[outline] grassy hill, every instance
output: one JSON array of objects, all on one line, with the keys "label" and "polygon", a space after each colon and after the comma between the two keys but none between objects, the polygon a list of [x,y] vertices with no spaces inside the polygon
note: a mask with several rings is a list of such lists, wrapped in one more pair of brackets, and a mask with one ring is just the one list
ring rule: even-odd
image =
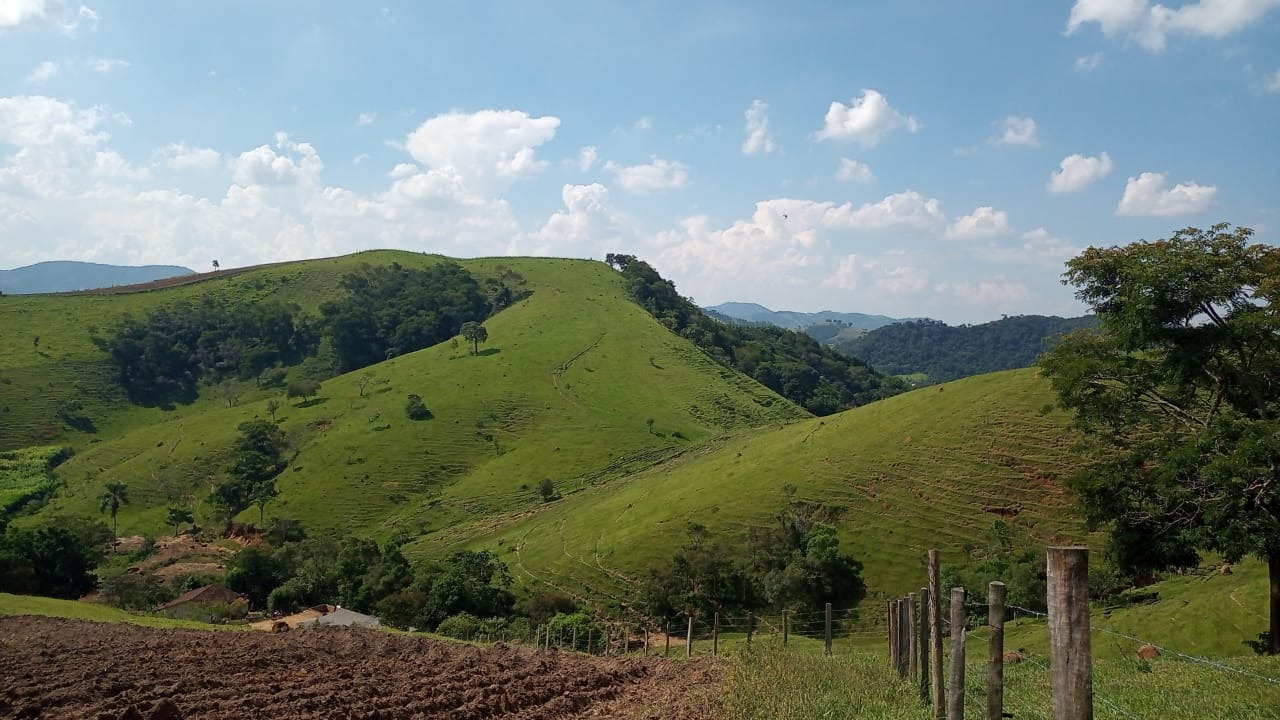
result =
[{"label": "grassy hill", "polygon": [[[399,531],[416,534],[538,505],[537,483],[549,478],[561,494],[602,482],[680,454],[730,430],[801,419],[806,413],[749,379],[721,367],[625,298],[616,273],[601,263],[568,260],[492,259],[464,262],[477,277],[518,272],[532,295],[487,321],[490,340],[476,357],[447,343],[324,382],[319,398],[303,405],[287,405],[279,414],[299,453],[280,481],[281,497],[267,513],[295,518],[312,530],[332,529],[386,538]],[[363,262],[421,266],[441,259],[408,253],[378,252],[327,260],[273,266],[187,286],[140,294],[7,298],[2,308],[7,332],[19,338],[41,333],[40,347],[5,343],[0,365],[7,393],[19,394],[0,426],[9,445],[71,440],[78,454],[57,470],[64,488],[48,512],[96,513],[102,483],[117,479],[128,483],[134,500],[120,514],[120,534],[160,532],[167,505],[195,503],[198,517],[209,515],[202,501],[227,464],[227,453],[240,421],[267,416],[266,401],[279,392],[247,389],[232,407],[212,390],[190,405],[170,410],[129,406],[110,382],[110,368],[89,335],[104,332],[125,312],[140,313],[167,302],[204,293],[249,300],[274,298],[313,308],[337,294],[340,275]],[[69,397],[83,397],[97,435],[74,432],[51,422],[49,408]],[[404,415],[409,393],[420,394],[435,418],[414,423]],[[367,374],[373,378],[362,391],[359,380]]]},{"label": "grassy hill", "polygon": [[785,504],[784,485],[795,485],[797,498],[825,505],[826,516],[839,527],[843,543],[865,566],[864,574],[873,595],[896,595],[919,587],[927,548],[941,548],[945,562],[963,562],[971,551],[986,542],[993,521],[1001,518],[1040,542],[1098,542],[1086,535],[1069,498],[1055,480],[1070,467],[1070,439],[1063,429],[1063,417],[1039,411],[1050,400],[1048,385],[1028,369],[988,375],[915,391],[830,417],[742,432],[605,486],[588,487],[557,502],[471,524],[463,523],[423,538],[410,549],[433,554],[458,545],[498,550],[523,579],[588,597],[612,598],[622,605],[633,599],[645,567],[666,559],[687,539],[686,526],[694,521],[721,532],[740,532],[767,521]]}]

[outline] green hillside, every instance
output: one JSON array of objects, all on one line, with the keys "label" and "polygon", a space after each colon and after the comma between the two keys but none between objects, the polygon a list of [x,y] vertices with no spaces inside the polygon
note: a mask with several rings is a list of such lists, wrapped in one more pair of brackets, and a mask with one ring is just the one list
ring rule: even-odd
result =
[{"label": "green hillside", "polygon": [[676,459],[663,466],[605,486],[591,487],[551,505],[476,524],[463,524],[426,537],[415,546],[421,553],[438,553],[456,545],[499,549],[518,576],[587,597],[608,597],[624,604],[634,599],[644,567],[667,559],[686,540],[687,523],[696,522],[720,531],[738,532],[767,521],[785,503],[784,485],[795,485],[797,498],[823,504],[851,553],[865,563],[864,576],[873,595],[895,595],[919,588],[927,548],[941,548],[947,563],[963,562],[972,550],[985,543],[994,520],[1002,519],[1043,543],[1090,541],[1068,497],[1055,480],[1071,467],[1070,440],[1060,415],[1040,412],[1050,398],[1048,385],[1028,369],[988,375],[919,390],[830,417],[742,433]]},{"label": "green hillside", "polygon": [[[302,406],[287,404],[278,414],[299,453],[279,482],[282,494],[266,514],[298,519],[310,530],[334,529],[386,538],[397,532],[415,534],[539,506],[537,483],[549,478],[561,494],[601,483],[685,452],[731,430],[801,419],[805,413],[751,380],[720,366],[686,341],[670,333],[625,297],[617,274],[599,262],[540,259],[486,259],[463,263],[480,278],[514,271],[523,277],[530,296],[486,322],[490,339],[477,356],[446,343],[324,382],[319,398]],[[81,395],[98,432],[86,435],[62,427],[42,433],[39,402],[5,413],[5,437],[17,445],[33,439],[72,441],[78,453],[57,471],[65,487],[46,512],[96,513],[102,483],[113,479],[129,483],[133,501],[120,512],[120,534],[161,532],[167,505],[195,503],[198,518],[211,519],[203,500],[222,474],[238,423],[267,415],[266,401],[280,392],[247,388],[232,407],[211,388],[192,404],[171,410],[128,406],[110,383],[111,369],[89,336],[110,327],[125,312],[141,313],[177,298],[204,294],[250,300],[273,298],[312,308],[337,295],[340,275],[364,262],[421,265],[441,260],[407,253],[379,252],[329,260],[273,266],[180,288],[131,295],[21,298],[3,306],[7,331],[21,338],[41,332],[39,348],[5,343],[0,368],[14,394],[46,398],[45,407]],[[435,417],[415,423],[403,410],[410,393],[420,395]]]}]

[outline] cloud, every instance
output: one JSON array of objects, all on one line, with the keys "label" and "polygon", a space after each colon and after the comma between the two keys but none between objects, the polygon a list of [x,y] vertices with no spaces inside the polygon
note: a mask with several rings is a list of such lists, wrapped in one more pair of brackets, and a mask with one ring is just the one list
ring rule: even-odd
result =
[{"label": "cloud", "polygon": [[634,121],[632,128],[638,131],[649,131],[652,127],[652,118],[648,116],[644,116]]},{"label": "cloud", "polygon": [[599,155],[596,146],[585,146],[580,149],[576,162],[578,167],[581,172],[586,172],[595,166],[598,161]]},{"label": "cloud", "polygon": [[304,183],[315,185],[320,182],[320,174],[324,166],[314,147],[307,143],[298,143],[291,140],[285,132],[276,133],[274,149],[266,144],[242,153],[230,163],[234,182],[242,186],[268,186]]},{"label": "cloud", "polygon": [[222,158],[219,152],[210,148],[191,147],[184,143],[171,143],[157,150],[154,156],[157,162],[175,170],[195,170],[208,171],[219,167],[222,163]]},{"label": "cloud", "polygon": [[1031,292],[1024,283],[1010,280],[1004,276],[997,276],[978,282],[941,283],[935,286],[936,291],[949,295],[957,301],[967,305],[986,308],[1007,309],[1013,312],[1019,312],[1032,297]]},{"label": "cloud", "polygon": [[394,166],[392,170],[388,172],[388,177],[395,179],[411,176],[418,173],[420,169],[415,165],[411,163],[399,163]]},{"label": "cloud", "polygon": [[983,206],[975,209],[971,214],[960,217],[946,229],[945,236],[952,239],[978,239],[996,237],[1009,234],[1011,230],[1007,212],[995,210],[992,206]]},{"label": "cloud", "polygon": [[1265,88],[1268,92],[1275,93],[1280,93],[1280,69],[1278,69],[1268,77],[1265,83]]},{"label": "cloud", "polygon": [[1083,249],[1070,242],[1053,235],[1043,227],[1021,233],[1020,243],[1006,245],[994,244],[989,245],[980,251],[981,257],[997,262],[1019,264],[1033,263],[1039,265],[1059,266],[1066,260],[1080,253]]},{"label": "cloud", "polygon": [[352,163],[356,165],[359,165],[370,160],[372,156],[368,153],[360,153],[353,158]]},{"label": "cloud", "polygon": [[362,112],[357,115],[356,124],[358,126],[367,126],[374,123],[377,118],[377,112]]},{"label": "cloud", "polygon": [[131,67],[131,62],[122,59],[110,58],[90,58],[85,61],[86,68],[94,72],[105,74],[117,69],[121,69]]},{"label": "cloud", "polygon": [[867,184],[873,182],[875,178],[869,166],[863,163],[843,157],[834,176],[839,181],[863,184]]},{"label": "cloud", "polygon": [[[863,230],[898,228],[907,228],[921,230],[935,230],[946,223],[938,199],[927,199],[915,191],[908,190],[903,192],[887,196],[878,202],[865,204],[856,210],[846,210],[848,217],[848,227]],[[843,208],[850,208],[847,203]]]},{"label": "cloud", "polygon": [[1204,186],[1191,182],[1179,184],[1170,189],[1165,189],[1166,181],[1165,174],[1145,172],[1136,177],[1129,178],[1116,212],[1119,216],[1141,216],[1164,217],[1196,213],[1208,209],[1212,204],[1217,192],[1216,186]]},{"label": "cloud", "polygon": [[45,17],[46,7],[46,0],[0,0],[0,27],[11,26],[16,26],[28,20],[41,18]]},{"label": "cloud", "polygon": [[551,215],[538,231],[518,238],[507,251],[514,254],[551,255],[598,258],[620,246],[633,244],[636,237],[626,228],[630,225],[611,209],[609,191],[603,184],[592,183],[587,185],[567,184],[562,187],[562,201],[565,208]]},{"label": "cloud", "polygon": [[1031,117],[1019,117],[1011,116],[1005,118],[1000,125],[1000,134],[995,140],[996,144],[1011,145],[1020,145],[1035,146],[1039,145],[1036,122]]},{"label": "cloud", "polygon": [[777,148],[771,134],[767,114],[768,104],[758,99],[752,102],[745,112],[746,126],[745,130],[746,136],[742,148],[743,154],[750,155],[762,153],[773,153]]},{"label": "cloud", "polygon": [[82,25],[86,25],[95,30],[99,19],[97,13],[86,6],[76,6],[62,0],[0,0],[0,27],[9,27],[16,26],[28,21],[43,21],[51,24],[68,36],[74,36]]},{"label": "cloud", "polygon": [[854,98],[848,106],[838,102],[832,102],[826,114],[823,128],[816,134],[816,139],[846,142],[857,142],[868,147],[875,146],[889,133],[901,127],[913,133],[921,129],[921,124],[913,117],[905,116],[890,106],[882,94],[872,89],[863,89],[861,97]]},{"label": "cloud", "polygon": [[1073,154],[1063,159],[1058,170],[1052,173],[1046,188],[1053,193],[1066,193],[1079,191],[1096,181],[1109,175],[1113,168],[1112,160],[1105,151],[1096,157],[1090,157],[1079,154]]},{"label": "cloud", "polygon": [[1280,0],[1202,0],[1186,3],[1175,10],[1159,3],[1152,5],[1146,0],[1077,0],[1072,8],[1065,33],[1072,35],[1089,23],[1097,23],[1106,37],[1124,36],[1152,52],[1163,51],[1170,35],[1178,33],[1193,36],[1221,38],[1239,31],[1257,22],[1272,10],[1280,6]]},{"label": "cloud", "polygon": [[654,157],[650,163],[631,166],[623,166],[611,161],[605,163],[604,169],[614,174],[619,185],[630,193],[646,194],[669,189],[684,187],[689,184],[688,168],[684,164]]},{"label": "cloud", "polygon": [[39,64],[26,76],[25,81],[34,84],[42,84],[57,75],[60,69],[58,64],[52,61],[44,61]]},{"label": "cloud", "polygon": [[452,169],[462,181],[476,189],[492,187],[504,180],[530,176],[542,170],[546,164],[536,158],[535,149],[553,138],[561,120],[555,116],[533,117],[522,111],[508,110],[483,110],[473,113],[451,112],[436,116],[424,122],[408,136],[404,146],[412,157],[426,167],[438,170]]},{"label": "cloud", "polygon": [[1076,58],[1075,63],[1075,68],[1080,71],[1087,72],[1094,70],[1100,66],[1104,55],[1100,52],[1095,52],[1090,54],[1082,56]]}]

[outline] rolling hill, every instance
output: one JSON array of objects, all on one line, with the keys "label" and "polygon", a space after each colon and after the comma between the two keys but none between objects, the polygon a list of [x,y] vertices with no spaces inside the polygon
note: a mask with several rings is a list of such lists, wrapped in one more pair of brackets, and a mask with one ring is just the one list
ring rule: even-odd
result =
[{"label": "rolling hill", "polygon": [[901,319],[878,315],[824,311],[814,313],[794,311],[776,311],[755,303],[725,302],[705,309],[722,316],[755,323],[767,323],[790,329],[802,329],[811,325],[829,323],[837,323],[860,329],[869,330],[904,321]]},{"label": "rolling hill", "polygon": [[178,266],[121,266],[73,261],[49,261],[10,270],[0,270],[0,292],[7,294],[49,293],[77,291],[143,283],[161,279],[193,274],[191,269]]},{"label": "rolling hill", "polygon": [[[314,402],[284,404],[278,416],[298,453],[279,481],[281,497],[266,507],[267,515],[300,520],[307,529],[411,540],[404,550],[413,558],[437,557],[461,547],[496,549],[523,586],[559,588],[597,604],[624,605],[634,600],[638,578],[684,542],[689,521],[722,533],[740,533],[769,519],[784,504],[784,485],[820,509],[864,567],[873,594],[903,592],[917,582],[925,548],[940,547],[955,562],[983,543],[994,519],[1004,519],[1038,542],[1087,539],[1056,479],[1071,466],[1071,440],[1059,415],[1039,412],[1050,399],[1048,386],[1029,370],[997,374],[916,391],[819,420],[745,376],[721,366],[628,300],[616,272],[599,262],[519,258],[461,260],[476,277],[519,276],[530,295],[486,322],[490,339],[477,356],[448,342],[325,381]],[[203,294],[246,300],[277,299],[310,308],[338,295],[341,275],[363,263],[426,266],[442,258],[381,250],[333,259],[274,265],[151,292],[0,298],[0,326],[9,340],[0,345],[0,448],[70,443],[78,452],[55,470],[62,489],[42,514],[98,513],[97,497],[108,480],[128,482],[133,500],[119,514],[120,534],[161,534],[168,505],[192,505],[204,523],[213,519],[204,499],[223,474],[239,422],[268,416],[267,402],[280,392],[247,387],[228,399],[208,387],[195,402],[170,409],[130,406],[116,386],[104,354],[92,341],[123,316]],[[57,407],[80,398],[96,432],[76,431],[56,419]],[[435,417],[411,422],[403,412],[408,394],[420,394]],[[562,499],[544,503],[536,487],[548,478]]]}]

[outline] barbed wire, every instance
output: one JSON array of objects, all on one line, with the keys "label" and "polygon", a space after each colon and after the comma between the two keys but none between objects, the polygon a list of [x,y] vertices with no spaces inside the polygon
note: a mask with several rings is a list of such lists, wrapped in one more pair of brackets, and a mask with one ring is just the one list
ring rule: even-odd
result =
[{"label": "barbed wire", "polygon": [[1168,653],[1184,659],[1225,671],[1237,674],[1280,686],[1280,678],[1274,678],[1220,663],[1207,658],[1186,654],[1137,637],[1101,626],[1091,625],[1091,630],[1126,639],[1143,644],[1152,646],[1162,653]]}]

